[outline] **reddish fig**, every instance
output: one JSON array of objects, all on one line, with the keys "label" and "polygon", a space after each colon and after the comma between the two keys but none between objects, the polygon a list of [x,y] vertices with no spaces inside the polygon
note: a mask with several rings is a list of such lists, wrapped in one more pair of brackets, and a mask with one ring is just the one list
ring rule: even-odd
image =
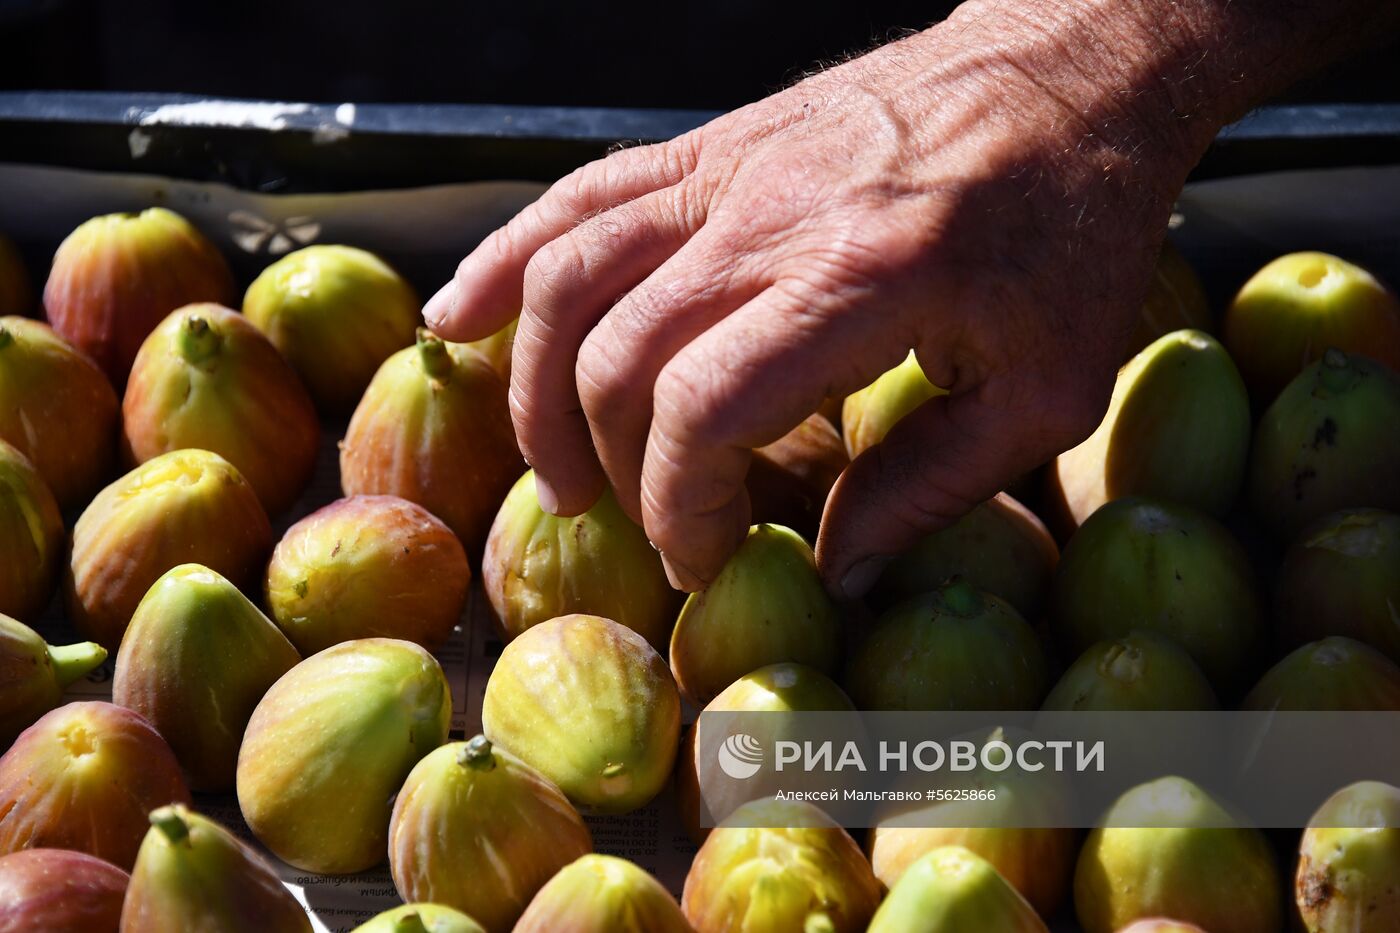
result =
[{"label": "reddish fig", "polygon": [[296,501],[311,478],[319,442],[319,422],[310,398],[278,350],[240,314],[213,303],[183,306],[162,321],[141,346],[133,367],[123,401],[123,445],[129,463],[136,464],[180,448],[207,449],[229,460],[250,483],[270,514],[282,513]]},{"label": "reddish fig", "polygon": [[0,615],[0,748],[8,748],[17,735],[60,702],[64,688],[99,666],[107,657],[106,650],[92,642],[52,647],[35,631],[8,616]]},{"label": "reddish fig", "polygon": [[41,474],[62,509],[71,509],[85,503],[108,475],[114,459],[119,409],[118,399],[105,374],[89,357],[72,347],[45,324],[17,317],[0,318],[0,438],[18,448]]},{"label": "reddish fig", "polygon": [[75,524],[65,587],[68,614],[82,634],[114,651],[137,605],[162,574],[181,563],[200,563],[240,585],[248,583],[272,547],[272,534],[268,518],[252,487],[228,461],[209,451],[189,449],[163,454],[131,471],[99,493]]},{"label": "reddish fig", "polygon": [[190,796],[173,753],[153,727],[135,712],[104,702],[74,702],[49,712],[21,735],[0,760],[0,854],[41,847],[66,848],[86,852],[128,869],[133,865],[152,808],[173,802],[189,804]]},{"label": "reddish fig", "polygon": [[64,527],[57,503],[39,473],[17,449],[0,440],[0,613],[23,618],[35,618],[47,607],[54,589],[61,561]]},{"label": "reddish fig", "polygon": [[158,323],[175,309],[196,302],[230,302],[233,288],[231,273],[220,251],[183,217],[161,207],[140,212],[103,215],[85,222],[64,240],[56,252],[44,294],[45,315],[58,333],[97,362],[116,386],[123,386],[141,344]]},{"label": "reddish fig", "polygon": [[778,440],[754,451],[746,481],[753,521],[790,527],[814,541],[828,494],[849,461],[843,440],[830,421],[815,413]]},{"label": "reddish fig", "polygon": [[268,266],[246,291],[242,310],[249,320],[267,336],[297,372],[320,408],[336,414],[352,409],[381,364],[395,352],[412,343],[415,328],[421,323],[419,300],[410,285],[384,261],[368,251],[341,245],[314,245],[292,252]]},{"label": "reddish fig", "polygon": [[1202,285],[1191,265],[1169,240],[1165,240],[1157,260],[1137,328],[1131,341],[1131,352],[1136,353],[1158,338],[1171,332],[1187,328],[1208,331],[1212,329],[1213,316]]},{"label": "reddish fig", "polygon": [[31,283],[23,262],[13,243],[6,236],[0,235],[0,315],[22,315],[30,312],[33,302],[33,295]]},{"label": "reddish fig", "polygon": [[108,862],[87,854],[63,849],[36,848],[19,851],[0,857],[0,933],[117,933],[128,879],[127,873]]},{"label": "reddish fig", "polygon": [[471,576],[463,546],[449,528],[422,506],[391,496],[359,496],[334,502],[293,525],[275,549],[266,574],[266,598],[274,619],[304,656],[355,638],[388,637],[412,641],[433,652],[442,647],[459,621]]}]

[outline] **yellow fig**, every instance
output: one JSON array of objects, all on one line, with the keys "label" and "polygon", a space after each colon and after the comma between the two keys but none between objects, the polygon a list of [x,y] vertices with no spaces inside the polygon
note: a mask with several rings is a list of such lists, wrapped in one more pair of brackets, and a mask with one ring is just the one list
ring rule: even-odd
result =
[{"label": "yellow fig", "polygon": [[967,848],[950,845],[932,850],[913,864],[893,886],[870,924],[869,933],[962,933],[966,931],[994,931],[998,933],[1048,933],[1048,929],[1030,904],[999,874],[994,866]]},{"label": "yellow fig", "polygon": [[514,929],[514,933],[692,933],[692,929],[673,897],[652,875],[627,860],[609,855],[588,854],[579,858],[558,872],[535,896]]},{"label": "yellow fig", "polygon": [[36,618],[49,603],[58,577],[62,555],[64,528],[58,505],[39,473],[24,455],[4,441],[0,441],[0,613],[27,619]]},{"label": "yellow fig", "polygon": [[1400,930],[1400,789],[1380,782],[1361,782],[1342,789],[1326,801],[1310,821],[1301,841],[1295,884],[1295,899],[1307,933],[1340,933],[1351,930],[1360,933],[1395,933]]},{"label": "yellow fig", "polygon": [[383,912],[355,929],[350,933],[485,933],[485,929],[472,918],[452,908],[437,904],[421,903],[411,903]]},{"label": "yellow fig", "polygon": [[928,381],[912,349],[904,361],[882,375],[870,385],[846,397],[842,406],[842,432],[849,455],[852,459],[881,440],[896,423],[928,400],[947,392]]}]

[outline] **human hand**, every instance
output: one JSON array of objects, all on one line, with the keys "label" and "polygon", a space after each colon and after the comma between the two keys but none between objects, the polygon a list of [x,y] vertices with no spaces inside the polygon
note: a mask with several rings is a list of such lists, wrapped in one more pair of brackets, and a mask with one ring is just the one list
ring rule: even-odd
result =
[{"label": "human hand", "polygon": [[619,501],[661,551],[674,585],[693,591],[714,578],[747,530],[751,516],[743,482],[752,449],[776,440],[830,397],[859,389],[914,348],[929,378],[951,393],[926,403],[852,464],[830,495],[818,547],[819,568],[835,593],[856,597],[874,581],[882,561],[1000,490],[1009,480],[1086,437],[1101,418],[1176,194],[1220,120],[1182,118],[1178,96],[1156,88],[1185,51],[1119,8],[1112,0],[1033,4],[1043,20],[977,0],[934,28],[812,77],[667,143],[621,151],[576,171],[478,247],[424,311],[431,326],[449,340],[478,339],[503,325],[521,308],[510,400],[522,452],[536,471],[541,503],[558,514],[581,513],[611,480]]}]

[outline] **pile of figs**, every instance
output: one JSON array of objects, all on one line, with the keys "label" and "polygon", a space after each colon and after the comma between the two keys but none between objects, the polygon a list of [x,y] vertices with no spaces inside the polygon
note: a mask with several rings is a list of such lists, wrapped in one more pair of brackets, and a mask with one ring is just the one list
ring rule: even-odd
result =
[{"label": "pile of figs", "polygon": [[[1218,319],[1187,259],[1167,245],[1102,424],[1087,439],[890,561],[862,601],[836,601],[819,578],[813,547],[829,491],[852,458],[872,457],[895,422],[940,395],[915,356],[755,452],[747,487],[755,522],[720,575],[697,593],[674,591],[657,552],[608,490],[582,515],[557,517],[543,508],[514,438],[508,399],[513,325],[479,344],[447,343],[422,326],[418,292],[386,259],[350,245],[310,245],[239,284],[216,239],[170,209],[89,219],[56,247],[40,302],[15,249],[0,238],[0,651],[0,931],[278,933],[319,928],[284,880],[387,868],[403,904],[356,927],[367,933],[725,933],[1036,933],[1077,928],[1088,933],[1398,933],[1400,925],[1400,789],[1371,781],[1336,788],[1304,833],[1266,833],[1236,821],[1228,803],[1181,777],[1162,777],[1127,790],[1088,835],[1013,816],[1060,806],[1056,793],[999,780],[998,827],[840,826],[813,804],[733,795],[734,820],[704,827],[694,718],[700,711],[1400,711],[1400,298],[1367,270],[1322,252],[1284,255],[1248,278]],[[672,807],[694,843],[673,853],[691,866],[673,891],[637,863],[595,849],[599,828],[646,807]],[[495,664],[464,733],[441,658],[462,645],[476,605]],[[111,679],[110,701],[69,692],[76,681]],[[340,499],[318,492],[316,479],[338,471]]]}]

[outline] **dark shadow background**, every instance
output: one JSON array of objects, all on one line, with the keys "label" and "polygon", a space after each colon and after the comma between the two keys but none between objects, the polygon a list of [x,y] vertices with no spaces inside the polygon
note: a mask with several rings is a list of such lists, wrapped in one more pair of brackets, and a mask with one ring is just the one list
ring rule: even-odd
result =
[{"label": "dark shadow background", "polygon": [[[632,4],[438,0],[233,0],[0,0],[0,88],[159,91],[287,100],[381,102],[443,102],[730,109],[792,81],[813,64],[870,46],[942,17],[955,3],[876,0],[865,2],[786,4],[724,0]],[[1399,42],[1294,88],[1286,101],[1400,100]]]}]

